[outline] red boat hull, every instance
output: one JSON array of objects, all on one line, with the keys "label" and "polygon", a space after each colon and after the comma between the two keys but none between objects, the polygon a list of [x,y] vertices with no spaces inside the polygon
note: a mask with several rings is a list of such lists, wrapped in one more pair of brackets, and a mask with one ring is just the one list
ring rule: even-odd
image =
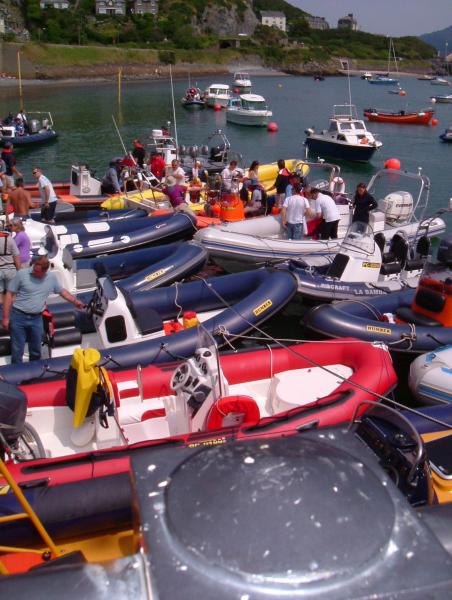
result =
[{"label": "red boat hull", "polygon": [[386,123],[407,124],[413,124],[428,125],[433,117],[434,111],[423,111],[416,113],[406,113],[402,114],[398,113],[388,113],[382,112],[364,111],[364,115],[369,121]]},{"label": "red boat hull", "polygon": [[[353,370],[353,374],[329,395],[309,404],[252,423],[244,423],[238,427],[187,435],[177,438],[183,444],[211,444],[222,443],[226,437],[243,438],[256,437],[296,435],[302,427],[314,425],[320,427],[335,425],[347,421],[366,410],[362,403],[367,400],[379,400],[373,393],[385,395],[396,385],[397,380],[389,353],[371,344],[351,339],[344,339],[329,343],[315,342],[268,350],[257,350],[221,356],[221,366],[229,384],[269,378],[277,372],[323,365],[346,364]],[[151,445],[176,442],[176,437],[127,446],[52,459],[9,465],[17,482],[45,480],[52,485],[129,471],[130,454],[136,449]],[[66,405],[65,380],[27,385],[20,388],[26,393],[29,407]],[[171,394],[170,380],[176,363],[169,365],[149,366],[142,369],[143,397]],[[116,371],[113,376],[115,384],[130,379],[130,371]],[[294,389],[294,396],[303,394],[302,390]]]}]

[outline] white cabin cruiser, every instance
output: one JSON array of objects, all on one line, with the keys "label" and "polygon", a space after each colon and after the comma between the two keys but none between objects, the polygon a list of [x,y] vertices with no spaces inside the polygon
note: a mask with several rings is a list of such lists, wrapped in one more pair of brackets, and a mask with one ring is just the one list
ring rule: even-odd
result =
[{"label": "white cabin cruiser", "polygon": [[[206,246],[212,259],[225,268],[233,271],[291,259],[307,260],[311,264],[323,264],[339,252],[341,243],[347,232],[352,218],[352,207],[347,203],[338,205],[341,215],[338,230],[338,239],[325,241],[306,237],[300,240],[288,240],[279,215],[273,215],[247,220],[211,226],[197,232],[194,238]],[[369,191],[378,201],[378,208],[370,213],[369,224],[375,234],[380,233],[384,238],[384,246],[388,248],[391,239],[397,233],[402,234],[410,245],[425,234],[429,237],[443,233],[445,229],[445,222],[440,217],[425,218],[428,205],[430,183],[426,176],[392,169],[383,169],[375,174],[367,187]],[[343,202],[343,195],[337,201]]]},{"label": "white cabin cruiser", "polygon": [[226,120],[231,123],[249,126],[266,126],[273,113],[267,107],[266,101],[264,97],[256,94],[242,94],[238,97],[234,97],[230,99],[226,111]]},{"label": "white cabin cruiser", "polygon": [[251,90],[252,84],[249,74],[246,72],[235,72],[233,78],[233,86],[243,92]]},{"label": "white cabin cruiser", "polygon": [[214,105],[218,105],[222,107],[226,107],[229,101],[231,95],[230,90],[230,86],[226,84],[217,83],[213,83],[206,89],[204,97],[205,102],[207,106],[214,107]]},{"label": "white cabin cruiser", "polygon": [[310,153],[320,156],[328,156],[336,159],[360,162],[368,162],[374,154],[382,145],[367,128],[365,122],[358,118],[356,107],[350,104],[334,106],[333,115],[330,119],[328,129],[317,132],[313,127],[305,130],[306,136],[305,144]]}]

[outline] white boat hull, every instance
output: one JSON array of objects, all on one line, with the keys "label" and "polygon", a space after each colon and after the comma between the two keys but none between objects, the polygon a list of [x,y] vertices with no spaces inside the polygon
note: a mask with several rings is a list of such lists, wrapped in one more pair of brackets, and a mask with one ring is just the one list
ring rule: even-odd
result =
[{"label": "white boat hull", "polygon": [[452,346],[444,346],[434,351],[420,356],[415,359],[411,365],[409,377],[409,385],[413,392],[424,402],[430,404],[447,404],[452,403]]},{"label": "white boat hull", "polygon": [[249,126],[265,126],[269,124],[269,120],[272,116],[272,112],[267,110],[261,111],[255,111],[236,109],[227,109],[226,116],[227,121],[235,124]]},{"label": "white boat hull", "polygon": [[[229,270],[239,270],[271,263],[276,263],[291,259],[303,259],[320,256],[324,257],[333,256],[338,252],[343,239],[347,231],[350,219],[348,205],[340,206],[341,218],[338,231],[339,239],[326,241],[307,238],[300,240],[289,240],[285,238],[285,231],[282,227],[280,216],[274,215],[256,218],[204,228],[196,233],[194,237],[208,249],[210,257]],[[418,233],[419,222],[414,222],[405,225],[387,226],[381,231],[388,242],[394,234],[404,232],[409,242],[413,241]],[[437,235],[445,231],[445,223],[440,219],[434,219],[429,228],[429,236]]]},{"label": "white boat hull", "polygon": [[215,105],[219,105],[223,107],[226,107],[229,101],[229,96],[223,95],[218,95],[216,96],[206,96],[205,98],[205,102],[209,107],[213,107]]}]

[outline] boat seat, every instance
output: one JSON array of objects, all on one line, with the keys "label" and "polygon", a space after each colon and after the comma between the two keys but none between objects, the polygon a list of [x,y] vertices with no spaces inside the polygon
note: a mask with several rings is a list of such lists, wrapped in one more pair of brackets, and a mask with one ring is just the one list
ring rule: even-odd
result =
[{"label": "boat seat", "polygon": [[375,242],[379,248],[383,256],[386,243],[385,235],[381,232],[379,232],[374,235],[374,240]]},{"label": "boat seat", "polygon": [[409,307],[401,307],[396,310],[396,317],[402,321],[408,323],[412,323],[419,326],[434,327],[443,327],[442,323],[430,317],[415,312]]},{"label": "boat seat", "polygon": [[380,270],[381,275],[390,275],[400,273],[402,269],[400,263],[396,262],[391,262],[387,263],[382,263]]},{"label": "boat seat", "polygon": [[49,341],[49,347],[54,348],[61,347],[69,345],[80,345],[82,341],[82,334],[80,330],[75,328],[64,328],[62,329],[56,329],[53,335]]},{"label": "boat seat", "polygon": [[134,315],[136,324],[142,335],[147,335],[159,331],[163,329],[163,321],[161,317],[157,311],[151,307],[141,307],[139,311]]},{"label": "boat seat", "polygon": [[416,259],[408,259],[406,262],[405,267],[404,267],[406,271],[411,271],[424,269],[423,268],[425,260],[422,258],[418,258]]},{"label": "boat seat", "polygon": [[95,287],[97,283],[97,279],[98,275],[94,269],[88,269],[84,268],[86,269],[81,269],[76,271],[76,282],[77,288],[82,289]]},{"label": "boat seat", "polygon": [[249,423],[249,424],[257,422],[260,418],[260,413],[259,408],[256,402],[252,397],[244,395],[236,395],[232,396],[226,396],[221,398],[213,404],[207,417],[206,422],[206,431],[212,431],[227,427]]},{"label": "boat seat", "polygon": [[11,345],[10,338],[0,338],[0,356],[7,356],[11,354]]},{"label": "boat seat", "polygon": [[327,271],[326,276],[340,279],[350,259],[351,258],[347,255],[339,253],[335,255],[332,263],[329,266]]},{"label": "boat seat", "polygon": [[383,254],[383,263],[398,262],[403,267],[407,259],[408,253],[408,243],[406,239],[402,236],[396,233],[391,240],[390,245],[389,252]]},{"label": "boat seat", "polygon": [[445,306],[446,300],[446,296],[433,290],[428,289],[423,287],[419,287],[417,291],[414,299],[414,303],[420,307],[431,312],[442,312]]}]

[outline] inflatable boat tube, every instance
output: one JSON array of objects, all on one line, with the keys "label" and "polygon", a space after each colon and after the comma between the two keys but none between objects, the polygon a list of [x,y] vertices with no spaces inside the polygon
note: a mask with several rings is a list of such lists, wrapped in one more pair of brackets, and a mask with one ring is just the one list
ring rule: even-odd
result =
[{"label": "inflatable boat tube", "polygon": [[412,353],[421,353],[434,350],[439,346],[452,344],[452,327],[411,325],[407,324],[391,323],[384,320],[384,314],[394,314],[400,307],[410,307],[417,290],[411,289],[369,299],[340,301],[330,304],[316,306],[305,315],[304,322],[308,329],[324,336],[336,338],[352,336],[365,341],[379,341],[388,345],[391,350]]},{"label": "inflatable boat tube", "polygon": [[150,289],[158,286],[170,284],[197,273],[206,263],[208,254],[204,247],[194,242],[183,243],[177,242],[176,243],[140,248],[115,254],[98,256],[91,258],[73,259],[66,247],[63,252],[63,260],[66,267],[75,271],[79,283],[86,282],[83,287],[87,288],[89,283],[95,287],[97,277],[109,276],[114,280],[120,280],[121,286],[130,291],[136,288]]},{"label": "inflatable boat tube", "polygon": [[[226,343],[224,332],[229,340],[233,340],[235,335],[240,336],[271,317],[284,307],[296,293],[296,279],[289,273],[262,268],[255,271],[209,278],[173,286],[153,289],[145,293],[141,291],[126,294],[129,310],[149,332],[162,330],[164,320],[174,319],[182,311],[200,311],[221,310],[217,314],[204,322],[202,327],[192,327],[168,336],[161,336],[134,344],[114,348],[100,349],[102,365],[114,370],[138,365],[159,364],[180,357],[188,357],[194,354],[203,331],[208,331],[221,347]],[[0,375],[7,382],[17,384],[28,380],[63,377],[69,367],[71,356],[53,358],[0,367]]]},{"label": "inflatable boat tube", "polygon": [[[97,221],[101,222],[104,221],[112,221],[130,219],[134,219],[148,216],[149,213],[143,209],[127,209],[107,211],[103,210],[88,209],[84,208],[76,211],[68,211],[56,213],[55,218],[57,225],[75,223],[83,223]],[[40,213],[30,214],[34,220],[41,222],[41,217]]]},{"label": "inflatable boat tube", "polygon": [[183,239],[190,239],[196,231],[195,224],[197,219],[187,213],[179,213],[158,216],[147,220],[145,228],[143,225],[144,219],[129,220],[133,227],[125,232],[124,223],[116,222],[119,232],[111,235],[100,234],[96,235],[92,234],[80,236],[80,241],[66,246],[74,258],[82,258],[122,251],[128,249],[171,242]]},{"label": "inflatable boat tube", "polygon": [[418,357],[411,363],[409,377],[409,385],[414,394],[423,401],[428,404],[452,404],[452,345],[442,347],[438,347],[435,351],[424,354]]}]

